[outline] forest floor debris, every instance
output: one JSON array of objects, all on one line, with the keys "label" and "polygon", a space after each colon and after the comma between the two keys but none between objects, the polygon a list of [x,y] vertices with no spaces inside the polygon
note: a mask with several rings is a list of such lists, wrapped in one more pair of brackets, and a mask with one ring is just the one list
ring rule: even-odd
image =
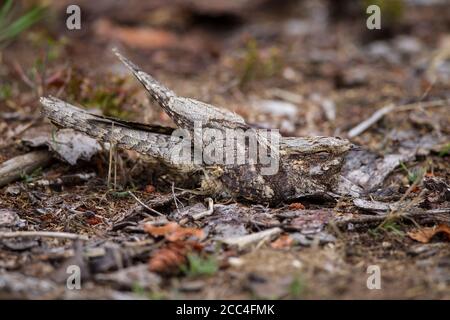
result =
[{"label": "forest floor debris", "polygon": [[[363,22],[346,16],[334,21],[328,1],[303,1],[283,4],[280,12],[258,0],[239,2],[194,2],[184,8],[173,2],[134,1],[126,11],[117,4],[107,8],[104,2],[81,1],[88,17],[82,33],[75,35],[44,21],[1,50],[0,59],[0,277],[0,298],[82,299],[267,298],[337,298],[341,299],[412,298],[450,298],[448,268],[450,261],[449,227],[450,223],[449,110],[448,16],[443,15],[441,5],[417,6],[409,3],[399,28],[378,35],[375,41]],[[350,192],[347,196],[304,198],[274,206],[257,205],[226,199],[213,199],[171,178],[164,167],[146,162],[134,152],[123,150],[108,151],[109,147],[68,130],[55,131],[41,115],[37,96],[45,92],[90,107],[92,112],[167,126],[174,125],[166,115],[151,105],[109,51],[115,45],[179,94],[226,107],[260,128],[276,128],[293,136],[323,135],[348,137],[355,146],[347,157],[342,178]],[[67,267],[75,264],[82,269],[81,290],[66,290]],[[369,290],[366,285],[368,266],[380,266],[383,290]],[[57,1],[48,8],[57,16],[68,1]],[[177,21],[166,18],[168,13],[177,12]]]}]

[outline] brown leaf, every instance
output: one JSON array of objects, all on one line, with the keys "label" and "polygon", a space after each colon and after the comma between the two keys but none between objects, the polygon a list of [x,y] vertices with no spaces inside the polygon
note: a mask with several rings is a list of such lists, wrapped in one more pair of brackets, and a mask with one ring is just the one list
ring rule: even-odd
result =
[{"label": "brown leaf", "polygon": [[102,223],[102,219],[100,217],[96,216],[93,216],[86,219],[86,220],[88,224],[92,225],[96,225]]},{"label": "brown leaf", "polygon": [[194,251],[200,251],[203,247],[200,243],[192,241],[187,242],[185,241],[175,241],[167,244],[163,247],[155,252],[152,256],[149,261],[149,270],[153,272],[164,273],[172,273],[178,271],[180,266],[186,263],[186,258],[188,253]]},{"label": "brown leaf", "polygon": [[296,202],[297,203],[292,203],[289,205],[289,209],[292,210],[304,210],[305,208],[305,207],[302,203]]},{"label": "brown leaf", "polygon": [[149,184],[149,185],[146,186],[144,191],[147,193],[154,193],[156,189],[154,186]]},{"label": "brown leaf", "polygon": [[291,247],[293,243],[293,239],[288,235],[287,234],[281,236],[276,240],[271,243],[271,247],[275,249],[280,249],[287,248]]},{"label": "brown leaf", "polygon": [[167,240],[172,242],[180,240],[184,240],[192,236],[197,238],[201,240],[204,236],[203,230],[194,228],[188,228],[182,227],[175,222],[170,222],[163,226],[154,226],[148,223],[144,225],[144,230],[150,234],[155,237],[164,236]]},{"label": "brown leaf", "polygon": [[115,25],[108,20],[102,19],[95,24],[95,31],[97,35],[112,40],[117,40],[122,42],[133,48],[148,49],[165,48],[177,46],[179,40],[177,36],[171,32],[144,27],[127,27]]},{"label": "brown leaf", "polygon": [[440,224],[440,225],[432,227],[426,227],[409,232],[408,231],[408,236],[413,239],[422,243],[428,243],[436,234],[440,233],[444,233],[449,241],[450,239],[450,226],[449,226],[445,224]]}]

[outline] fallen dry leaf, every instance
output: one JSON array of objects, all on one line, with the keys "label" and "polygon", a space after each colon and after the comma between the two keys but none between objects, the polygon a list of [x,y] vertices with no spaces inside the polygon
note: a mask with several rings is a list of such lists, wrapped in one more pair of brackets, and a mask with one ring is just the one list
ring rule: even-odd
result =
[{"label": "fallen dry leaf", "polygon": [[296,202],[295,203],[291,203],[289,206],[289,209],[292,210],[304,210],[305,208],[305,207],[302,203]]},{"label": "fallen dry leaf", "polygon": [[293,239],[288,235],[287,234],[281,236],[276,240],[271,243],[271,247],[275,249],[280,249],[287,248],[291,247],[293,243]]},{"label": "fallen dry leaf", "polygon": [[153,193],[157,190],[156,189],[153,185],[148,185],[146,186],[144,191],[147,193]]},{"label": "fallen dry leaf", "polygon": [[90,225],[96,225],[102,223],[102,219],[101,218],[97,216],[92,216],[94,217],[90,217],[86,219],[87,223]]},{"label": "fallen dry leaf", "polygon": [[428,243],[436,234],[440,233],[444,233],[449,241],[450,239],[450,226],[449,226],[445,224],[440,224],[440,225],[432,227],[426,227],[409,232],[408,231],[408,236],[413,239],[422,243]]},{"label": "fallen dry leaf", "polygon": [[164,273],[172,273],[178,271],[180,266],[186,263],[187,254],[193,251],[201,251],[203,247],[200,243],[192,241],[187,242],[185,241],[175,241],[167,244],[163,247],[155,252],[150,259],[148,264],[149,270],[153,272]]},{"label": "fallen dry leaf", "polygon": [[192,236],[201,239],[204,237],[204,233],[201,229],[181,227],[178,223],[174,222],[170,222],[163,226],[154,226],[148,223],[144,225],[144,230],[150,234],[155,237],[164,236],[167,240],[172,242],[180,240],[184,240]]}]

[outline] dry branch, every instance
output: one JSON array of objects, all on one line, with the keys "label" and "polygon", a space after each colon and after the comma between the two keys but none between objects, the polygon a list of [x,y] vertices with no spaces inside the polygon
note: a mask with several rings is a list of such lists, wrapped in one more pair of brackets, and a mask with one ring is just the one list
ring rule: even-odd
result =
[{"label": "dry branch", "polygon": [[1,187],[20,178],[24,174],[28,174],[41,167],[44,167],[49,164],[52,158],[52,154],[46,150],[39,151],[35,151],[19,156],[15,157],[0,164],[0,187]]},{"label": "dry branch", "polygon": [[348,136],[349,138],[353,138],[357,136],[366,130],[381,119],[387,114],[391,112],[395,108],[394,105],[388,105],[378,110],[370,117],[364,121],[359,124],[348,132]]},{"label": "dry branch", "polygon": [[0,239],[3,238],[29,237],[41,237],[56,238],[74,240],[82,240],[87,241],[88,237],[84,235],[80,235],[71,233],[60,232],[40,231],[19,231],[15,232],[0,232]]},{"label": "dry branch", "polygon": [[387,215],[357,215],[349,219],[342,220],[335,223],[337,227],[344,229],[348,229],[349,225],[353,225],[355,229],[365,228],[372,225],[377,225],[385,222],[387,218],[392,219],[413,219],[416,221],[421,223],[426,222],[435,222],[450,223],[450,208],[442,208],[444,209],[420,210],[413,210],[399,214],[395,214],[388,217]]}]

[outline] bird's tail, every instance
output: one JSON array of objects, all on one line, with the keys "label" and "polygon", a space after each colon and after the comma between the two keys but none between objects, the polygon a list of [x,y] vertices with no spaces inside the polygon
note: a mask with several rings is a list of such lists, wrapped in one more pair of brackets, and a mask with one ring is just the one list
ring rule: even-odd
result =
[{"label": "bird's tail", "polygon": [[118,52],[114,47],[113,51],[115,54],[121,61],[133,74],[141,83],[149,93],[152,99],[156,101],[165,111],[169,110],[169,102],[170,98],[175,97],[175,93],[159,82],[151,76],[142,70],[137,66]]},{"label": "bird's tail", "polygon": [[135,128],[133,123],[121,121],[92,114],[82,109],[72,105],[54,97],[50,96],[48,97],[41,97],[40,101],[43,106],[42,113],[47,117],[55,124],[60,127],[69,128],[82,132],[98,140],[116,145],[119,147],[132,150],[158,158],[165,158],[172,143],[170,134],[157,133],[144,129],[145,125],[141,125],[141,127]]}]

